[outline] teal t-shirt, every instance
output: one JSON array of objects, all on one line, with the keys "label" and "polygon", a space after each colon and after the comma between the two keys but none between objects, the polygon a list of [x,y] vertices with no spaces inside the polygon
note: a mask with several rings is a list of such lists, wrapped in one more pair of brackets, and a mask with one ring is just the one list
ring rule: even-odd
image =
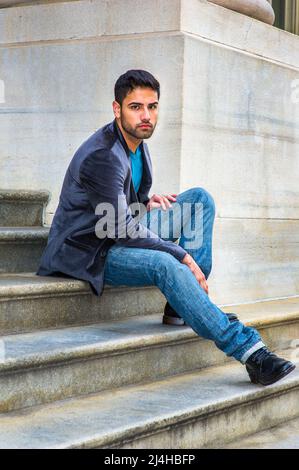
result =
[{"label": "teal t-shirt", "polygon": [[135,152],[130,151],[131,166],[132,172],[132,177],[133,183],[136,193],[138,192],[141,183],[143,170],[143,166],[142,155],[141,151],[140,146],[138,146]]}]

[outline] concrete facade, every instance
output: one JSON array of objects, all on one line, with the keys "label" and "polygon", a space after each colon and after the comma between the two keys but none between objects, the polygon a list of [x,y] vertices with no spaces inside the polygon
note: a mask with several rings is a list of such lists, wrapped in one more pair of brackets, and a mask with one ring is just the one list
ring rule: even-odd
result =
[{"label": "concrete facade", "polygon": [[[106,2],[101,0],[79,0],[64,2],[48,2],[0,10],[0,78],[5,86],[5,99],[0,105],[0,185],[2,189],[34,189],[51,191],[51,200],[47,209],[46,224],[50,224],[57,205],[64,173],[75,150],[91,133],[112,119],[113,84],[119,75],[130,68],[146,68],[160,79],[162,88],[160,121],[155,135],[149,142],[154,168],[154,182],[152,193],[180,192],[194,186],[203,186],[214,196],[217,209],[214,244],[214,268],[209,288],[214,300],[223,303],[239,302],[262,298],[295,295],[299,281],[298,230],[299,202],[298,178],[299,174],[299,105],[296,91],[299,67],[299,38],[249,17],[203,0],[154,0],[149,4],[136,0]],[[127,16],[127,11],[136,12]]]}]

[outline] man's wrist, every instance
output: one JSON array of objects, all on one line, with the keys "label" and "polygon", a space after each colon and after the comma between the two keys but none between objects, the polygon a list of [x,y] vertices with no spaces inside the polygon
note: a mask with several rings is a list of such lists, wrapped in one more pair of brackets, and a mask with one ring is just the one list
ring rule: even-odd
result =
[{"label": "man's wrist", "polygon": [[192,262],[193,259],[192,258],[190,254],[186,253],[185,257],[183,258],[182,263],[187,265],[189,266]]}]

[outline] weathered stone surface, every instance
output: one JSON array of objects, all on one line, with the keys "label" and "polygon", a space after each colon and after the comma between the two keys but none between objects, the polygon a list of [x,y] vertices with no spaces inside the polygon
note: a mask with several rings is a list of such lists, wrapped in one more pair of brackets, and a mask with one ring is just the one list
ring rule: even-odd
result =
[{"label": "weathered stone surface", "polygon": [[59,402],[46,406],[9,414],[3,414],[0,418],[1,435],[0,440],[0,448],[84,448],[93,447],[152,448],[162,449],[171,448],[194,448],[211,447],[220,442],[232,442],[238,437],[277,425],[298,415],[299,377],[298,369],[282,381],[269,387],[258,387],[251,384],[244,368],[238,364],[228,364],[185,375],[177,376],[151,383]]},{"label": "weathered stone surface", "polygon": [[105,286],[105,293],[99,298],[93,294],[87,282],[68,278],[39,276],[28,273],[20,274],[0,274],[0,331],[2,335],[16,333],[81,324],[88,324],[103,320],[115,320],[136,315],[143,315],[155,313],[161,311],[165,304],[165,298],[156,287],[130,288],[124,287],[114,288],[110,286]]},{"label": "weathered stone surface", "polygon": [[0,8],[12,7],[26,2],[26,0],[0,0]]},{"label": "weathered stone surface", "polygon": [[[5,100],[0,106],[0,188],[23,187],[24,180],[30,189],[48,188],[53,195],[44,222],[50,223],[56,206],[64,172],[75,149],[96,129],[113,118],[110,108],[114,81],[127,68],[149,68],[162,83],[161,118],[158,130],[150,145],[155,169],[153,192],[178,192],[193,186],[203,186],[214,195],[218,213],[215,228],[213,274],[209,282],[212,299],[219,304],[298,293],[298,164],[298,109],[294,100],[294,86],[298,71],[298,38],[247,17],[201,0],[158,0],[145,4],[140,0],[116,1],[74,1],[1,9],[0,14],[0,80],[5,86]],[[75,280],[11,274],[0,276],[0,327],[2,335],[0,339],[0,410],[7,411],[68,398],[47,406],[0,416],[0,447],[111,447],[185,448],[215,446],[278,424],[299,415],[298,402],[299,378],[298,369],[282,382],[266,388],[250,385],[246,371],[237,364],[222,365],[228,359],[210,342],[201,340],[187,327],[176,329],[160,325],[161,315],[140,317],[152,313],[162,312],[166,300],[156,288],[107,288],[100,300],[92,294],[87,283]],[[289,346],[298,335],[298,298],[280,301],[276,310],[271,302],[239,307],[241,316],[247,311],[249,323],[259,328],[266,343],[272,348]],[[20,231],[7,228],[0,235],[9,256],[8,243],[37,237],[35,230]],[[145,385],[135,385],[141,381],[158,379],[176,373],[180,375]],[[17,205],[4,209],[16,219]],[[288,356],[296,356],[296,343]],[[73,397],[87,393],[96,394],[80,398]],[[30,207],[27,214],[34,214],[36,210]],[[130,384],[129,388],[115,389]]]},{"label": "weathered stone surface", "polygon": [[232,444],[227,445],[223,448],[236,449],[299,449],[299,418],[294,420],[288,420],[287,422],[262,432],[259,432],[241,440],[237,440]]},{"label": "weathered stone surface", "polygon": [[47,191],[17,190],[6,189],[6,190],[0,189],[0,227],[9,227],[42,226],[44,222],[43,215],[44,210],[50,199],[50,193]]},{"label": "weathered stone surface", "polygon": [[[73,40],[86,40],[87,38],[113,40],[113,36],[163,32],[165,34],[176,31],[199,34],[203,39],[207,39],[264,57],[291,65],[298,66],[298,38],[280,29],[271,27],[244,15],[237,15],[228,9],[220,8],[205,0],[152,0],[150,4],[146,4],[141,0],[114,0],[108,4],[105,0],[98,0],[94,2],[78,0],[66,2],[57,2],[46,5],[41,4],[4,10],[0,16],[0,44],[6,44],[19,43],[24,46],[27,42]],[[143,14],[139,16],[137,22],[135,15],[127,15],[127,10],[137,12],[141,4]],[[64,21],[67,16],[68,22]]]},{"label": "weathered stone surface", "polygon": [[[83,40],[88,38],[112,40],[111,36],[127,34],[164,32],[171,31],[178,31],[180,27],[180,10],[181,0],[152,0],[149,4],[139,0],[115,0],[111,1],[101,0],[91,1],[77,0],[71,1],[29,6],[6,10],[0,16],[0,25],[6,25],[6,31],[0,30],[0,43],[25,43],[29,41],[64,40]],[[128,16],[128,11],[135,12]],[[68,22],[64,21],[67,16]]]},{"label": "weathered stone surface", "polygon": [[204,186],[214,197],[217,208],[217,215],[222,218],[299,219],[299,194],[298,190],[299,168],[297,157],[299,149],[299,106],[292,102],[292,83],[299,73],[294,70],[225,48],[221,49],[196,37],[185,38],[184,95],[183,102],[188,104],[184,109],[184,117],[182,129],[181,177],[180,182],[182,190],[194,186]]},{"label": "weathered stone surface", "polygon": [[272,7],[267,0],[209,0],[210,2],[254,18],[269,24],[272,26],[275,20],[275,15]]},{"label": "weathered stone surface", "polygon": [[[297,295],[299,289],[299,260],[298,256],[299,238],[299,222],[295,220],[235,219],[218,218],[215,223],[213,245],[213,270],[208,280],[211,300],[218,304],[228,304],[246,302],[254,300]],[[3,331],[17,332],[67,325],[80,323],[82,312],[86,312],[83,316],[88,322],[131,315],[130,302],[136,302],[132,308],[132,314],[140,309],[152,313],[157,312],[156,308],[162,308],[164,296],[156,287],[135,291],[141,293],[141,298],[130,299],[131,290],[124,287],[114,291],[115,304],[105,295],[99,299],[93,295],[87,283],[75,280],[36,276],[32,274],[14,275],[3,274],[0,278],[0,323]],[[11,252],[4,241],[3,246],[3,265],[8,269],[14,270],[14,266],[10,267],[10,256],[15,256],[14,247],[24,250],[27,258],[26,244],[11,245]],[[33,259],[27,259],[28,263],[38,260],[39,246],[28,241]],[[111,292],[107,286],[107,293]]]},{"label": "weathered stone surface", "polygon": [[56,2],[66,2],[71,0],[0,0],[0,8],[4,8],[18,6],[22,6],[22,4],[29,5],[34,5],[39,4],[37,5],[46,4],[52,4]]},{"label": "weathered stone surface", "polygon": [[[180,374],[221,364],[229,360],[212,342],[201,339],[188,327],[176,327],[166,326],[161,323],[162,314],[144,317],[137,317],[115,322],[103,322],[92,325],[73,328],[58,329],[20,335],[2,336],[1,341],[4,356],[0,362],[0,412],[6,412],[12,410],[67,398],[145,381],[149,382],[165,376]],[[296,352],[296,342],[292,339],[299,336],[299,297],[290,299],[226,307],[225,312],[234,311],[246,325],[258,328],[266,345],[275,350],[292,346]]]},{"label": "weathered stone surface", "polygon": [[[103,44],[78,42],[67,46],[63,55],[61,45],[53,45],[48,51],[51,55],[45,54],[44,46],[24,48],[9,49],[8,54],[13,55],[11,65],[15,70],[10,76],[11,91],[18,87],[24,90],[22,109],[29,107],[33,110],[27,116],[28,128],[22,130],[22,119],[19,106],[7,114],[5,108],[10,100],[0,109],[0,126],[3,131],[0,138],[0,162],[0,175],[6,174],[5,178],[0,179],[0,184],[9,187],[18,186],[20,171],[29,187],[34,187],[37,181],[39,187],[48,187],[53,195],[47,209],[45,223],[50,223],[56,209],[65,171],[73,154],[82,142],[99,127],[113,119],[111,107],[112,95],[111,71],[108,66],[112,56],[119,69],[115,73],[115,78],[126,68],[133,67],[139,53],[140,66],[146,68],[142,56],[147,48],[149,57],[159,49],[161,56],[177,55],[183,48],[183,41],[178,37],[151,40],[143,39],[129,40],[126,47],[122,41]],[[167,141],[163,145],[163,151],[172,155],[172,172],[173,185],[178,186],[179,182],[180,136],[176,131],[181,107],[181,93],[177,94],[167,112],[171,114],[172,126],[167,129]],[[45,86],[45,75],[49,62],[58,71],[55,80]],[[88,74],[88,79],[84,71],[95,61],[101,65],[94,74]],[[15,146],[11,133],[17,126],[22,146]],[[168,73],[168,65],[161,63],[157,69],[158,75],[166,77]],[[82,68],[77,66],[77,58],[85,56],[90,65]],[[163,100],[167,102],[172,94],[170,89],[164,92]],[[164,161],[160,167],[164,174],[168,162]],[[29,73],[31,79],[23,83],[23,77]],[[130,60],[122,53],[124,45]],[[32,94],[34,89],[39,91],[34,99]],[[77,92],[77,86],[83,87],[81,94]],[[33,84],[31,74],[36,64],[37,68],[33,74]],[[176,65],[178,76],[183,74]],[[65,104],[60,104],[62,94]],[[21,72],[24,65],[28,72]],[[44,165],[51,170],[44,172]],[[32,58],[31,53],[36,57],[38,63]],[[1,149],[3,145],[6,150],[5,154]],[[61,109],[66,103],[66,107],[63,112]]]},{"label": "weathered stone surface", "polygon": [[0,273],[12,272],[36,272],[40,263],[40,259],[43,251],[47,243],[49,228],[37,227],[25,227],[19,228],[13,227],[7,228],[0,227]]},{"label": "weathered stone surface", "polygon": [[213,269],[209,279],[210,295],[213,300],[221,304],[248,302],[254,299],[260,299],[291,296],[299,293],[299,260],[298,256],[299,250],[299,224],[297,220],[252,219],[224,219],[216,219],[214,234],[213,259]]},{"label": "weathered stone surface", "polygon": [[[276,63],[278,71],[280,66],[286,65],[292,67],[298,68],[299,40],[298,36],[290,34],[283,30],[266,24],[244,15],[237,14],[226,8],[222,8],[209,2],[194,0],[184,0],[181,16],[181,30],[187,33],[198,36],[203,40],[210,41],[217,43],[220,48],[228,47],[241,54],[247,53],[255,55],[261,59]],[[263,93],[267,93],[266,86]]]},{"label": "weathered stone surface", "polygon": [[[118,75],[128,68],[138,66],[150,69],[162,83],[161,119],[155,136],[150,142],[154,166],[154,179],[153,192],[178,192],[194,184],[208,186],[229,216],[237,216],[230,206],[236,199],[240,201],[241,217],[248,217],[248,187],[237,199],[226,189],[239,181],[242,186],[244,175],[256,185],[252,193],[257,196],[249,208],[251,213],[254,206],[255,216],[262,217],[268,209],[277,217],[281,217],[280,199],[296,219],[298,192],[294,185],[298,178],[295,157],[298,145],[298,109],[292,101],[292,83],[297,78],[299,41],[298,37],[209,3],[190,0],[172,3],[172,8],[165,2],[156,1],[148,5],[146,12],[137,22],[134,15],[128,20],[125,12],[134,2],[130,0],[130,5],[122,1],[112,2],[117,12],[107,10],[107,2],[68,2],[17,8],[25,21],[18,24],[12,9],[3,10],[0,17],[3,45],[14,44],[5,49],[5,68],[0,69],[0,77],[6,82],[6,103],[1,105],[0,124],[4,131],[0,139],[1,173],[7,175],[0,185],[10,187],[18,186],[20,173],[30,186],[47,187],[54,194],[47,209],[46,222],[50,224],[56,207],[64,173],[69,161],[77,147],[96,129],[113,118],[111,107],[113,84]],[[213,167],[207,167],[206,159],[212,151],[212,161],[225,164],[225,177],[220,181]],[[202,168],[201,173],[190,171],[186,154],[195,154]],[[263,180],[269,180],[267,199],[260,204],[258,198]],[[14,128],[18,128],[20,145],[12,145]],[[281,175],[288,171],[290,189],[286,190]],[[84,57],[84,67],[77,67],[77,57]],[[24,128],[22,113],[26,110],[28,127]],[[238,166],[228,165],[226,154]],[[248,155],[248,162],[240,159],[240,155]],[[95,59],[102,67],[94,70]],[[64,17],[75,19],[65,24]],[[154,55],[156,59],[154,64],[148,59]],[[177,93],[172,92],[175,80]],[[15,94],[15,89],[22,90],[22,94]],[[97,14],[99,8],[104,8],[102,14]],[[190,153],[190,141],[194,145]],[[279,172],[274,172],[279,164]]]}]

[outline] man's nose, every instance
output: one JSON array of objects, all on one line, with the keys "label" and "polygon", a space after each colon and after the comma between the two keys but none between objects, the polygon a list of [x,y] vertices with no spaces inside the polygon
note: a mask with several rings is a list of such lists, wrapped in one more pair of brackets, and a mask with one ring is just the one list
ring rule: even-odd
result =
[{"label": "man's nose", "polygon": [[148,109],[146,108],[144,108],[142,113],[141,115],[141,119],[144,120],[150,120],[150,114]]}]

